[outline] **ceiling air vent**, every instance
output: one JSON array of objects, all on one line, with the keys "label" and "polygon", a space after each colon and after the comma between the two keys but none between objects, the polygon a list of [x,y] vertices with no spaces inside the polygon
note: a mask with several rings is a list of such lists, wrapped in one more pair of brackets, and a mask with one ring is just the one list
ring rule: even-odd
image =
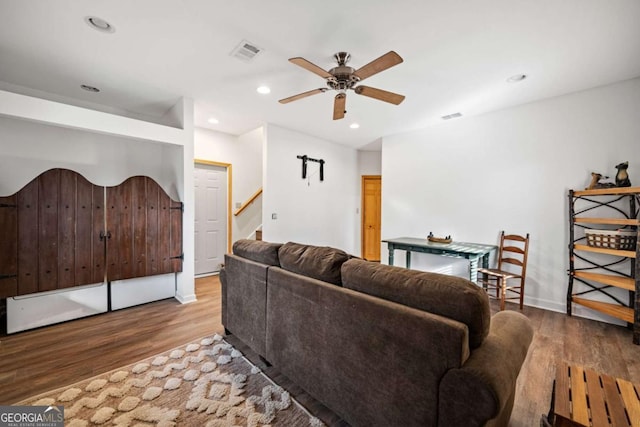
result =
[{"label": "ceiling air vent", "polygon": [[248,62],[252,60],[261,53],[263,49],[250,42],[246,40],[242,40],[234,49],[231,53],[231,56],[235,57],[246,62]]},{"label": "ceiling air vent", "polygon": [[458,112],[456,113],[455,113],[447,115],[441,117],[442,119],[447,120],[460,117],[462,116],[462,114]]}]

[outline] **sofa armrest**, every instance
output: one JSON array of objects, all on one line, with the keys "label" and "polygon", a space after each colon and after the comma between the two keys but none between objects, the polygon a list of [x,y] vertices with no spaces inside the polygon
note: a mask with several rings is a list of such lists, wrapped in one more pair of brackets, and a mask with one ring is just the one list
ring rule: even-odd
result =
[{"label": "sofa armrest", "polygon": [[221,317],[222,325],[228,325],[227,310],[228,305],[227,300],[227,276],[225,267],[223,265],[219,273],[219,278],[221,285],[221,306],[222,310]]},{"label": "sofa armrest", "polygon": [[224,270],[221,276],[222,290],[222,322],[225,329],[233,334],[260,355],[265,355],[266,325],[266,299],[267,277],[270,266],[231,254],[226,254]]},{"label": "sofa armrest", "polygon": [[480,346],[473,351],[470,357],[461,368],[449,370],[444,376],[440,384],[439,397],[439,425],[450,425],[481,426],[486,425],[507,426],[512,411],[515,394],[516,380],[526,356],[533,337],[533,329],[528,318],[518,312],[504,311],[492,316],[490,333]]}]

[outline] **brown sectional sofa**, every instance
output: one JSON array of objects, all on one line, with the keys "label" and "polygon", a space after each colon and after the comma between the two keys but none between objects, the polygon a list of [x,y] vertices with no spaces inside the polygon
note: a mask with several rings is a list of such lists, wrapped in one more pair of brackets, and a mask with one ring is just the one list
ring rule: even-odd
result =
[{"label": "brown sectional sofa", "polygon": [[482,289],[465,279],[377,264],[351,257],[338,249],[292,243],[280,244],[244,240],[234,243],[233,254],[227,254],[221,275],[222,289],[222,322],[228,332],[232,333],[301,387],[353,426],[507,426],[513,406],[516,380],[527,353],[533,334],[529,320],[519,313],[510,311],[501,312],[491,317],[487,296]]}]

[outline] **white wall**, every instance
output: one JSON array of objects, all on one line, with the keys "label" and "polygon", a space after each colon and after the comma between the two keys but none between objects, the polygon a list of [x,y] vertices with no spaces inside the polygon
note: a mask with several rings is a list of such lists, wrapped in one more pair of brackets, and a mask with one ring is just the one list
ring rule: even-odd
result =
[{"label": "white wall", "polygon": [[[295,241],[309,244],[333,246],[358,255],[360,251],[359,232],[359,182],[357,154],[356,150],[327,141],[269,124],[266,128],[264,179],[263,218],[263,238],[268,241],[279,242]],[[319,163],[308,162],[308,179],[301,179],[302,170],[301,161],[296,155],[306,155],[313,158],[325,160],[324,182],[319,181]],[[272,214],[277,214],[277,220],[272,220]]]},{"label": "white wall", "polygon": [[[201,128],[195,128],[195,159],[213,161],[232,164],[232,210],[235,210],[238,203],[243,203],[262,186],[262,172],[263,128],[258,128],[241,136],[236,136]],[[232,216],[232,241],[252,236],[262,220],[262,198],[260,197],[238,216]]]},{"label": "white wall", "polygon": [[[569,189],[583,189],[589,180],[591,170],[615,176],[615,164],[626,160],[630,162],[629,176],[635,185],[640,184],[640,78],[625,82],[541,101],[479,116],[456,119],[428,129],[384,138],[382,153],[383,199],[382,239],[405,236],[424,237],[431,231],[436,235],[451,234],[456,241],[496,243],[500,230],[531,234],[531,240],[525,303],[564,312],[566,299],[568,259],[568,209],[567,194]],[[596,317],[602,317],[578,306],[576,313]],[[404,252],[396,254],[396,265],[404,265]],[[420,255],[415,255],[411,263],[420,266]],[[387,250],[383,244],[382,257],[386,262]]]},{"label": "white wall", "polygon": [[54,168],[64,168],[76,171],[95,185],[114,186],[135,175],[146,175],[157,181],[174,199],[178,199],[175,177],[177,172],[169,160],[183,151],[181,146],[138,141],[54,126],[10,118],[0,117],[0,195],[7,196],[16,192],[44,171]]},{"label": "white wall", "polygon": [[195,301],[193,264],[194,260],[193,224],[194,220],[193,203],[193,100],[183,98],[165,114],[163,121],[172,123],[175,127],[166,126],[24,95],[0,91],[0,195],[13,194],[42,172],[57,167],[75,170],[97,185],[117,185],[132,175],[147,175],[157,181],[171,197],[184,202],[183,241],[184,258],[183,272],[176,274],[176,298],[183,303]]},{"label": "white wall", "polygon": [[357,151],[358,159],[358,170],[360,176],[365,175],[381,175],[382,165],[382,155],[381,151]]}]

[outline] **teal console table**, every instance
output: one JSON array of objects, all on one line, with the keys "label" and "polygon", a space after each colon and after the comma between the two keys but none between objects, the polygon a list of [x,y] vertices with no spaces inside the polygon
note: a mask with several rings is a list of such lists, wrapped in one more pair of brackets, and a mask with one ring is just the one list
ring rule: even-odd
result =
[{"label": "teal console table", "polygon": [[468,259],[470,263],[470,280],[477,283],[477,272],[480,259],[484,268],[489,268],[489,259],[491,252],[496,251],[498,246],[485,244],[462,242],[440,243],[430,242],[426,239],[417,238],[404,237],[384,240],[381,241],[388,244],[389,260],[389,265],[394,265],[394,250],[406,250],[406,268],[410,268],[411,264],[411,252],[417,252],[460,257]]}]

